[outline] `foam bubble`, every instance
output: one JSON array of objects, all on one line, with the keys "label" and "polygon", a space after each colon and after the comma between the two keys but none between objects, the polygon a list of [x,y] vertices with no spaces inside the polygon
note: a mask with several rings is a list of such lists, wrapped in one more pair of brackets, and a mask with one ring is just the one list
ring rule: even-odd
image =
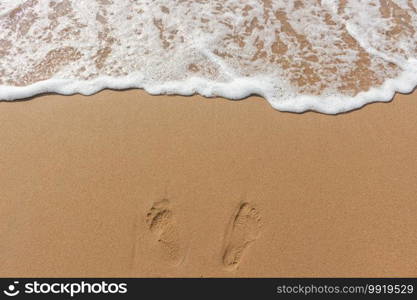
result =
[{"label": "foam bubble", "polygon": [[417,84],[417,0],[382,0],[378,1],[360,0],[310,0],[306,1],[292,0],[162,0],[158,1],[104,0],[81,1],[77,0],[2,0],[0,6],[0,100],[14,100],[48,92],[67,94],[81,93],[89,95],[105,88],[119,89],[142,88],[153,94],[176,94],[189,95],[197,93],[209,97],[220,96],[232,99],[240,99],[253,94],[261,95],[275,108],[282,111],[302,112],[312,110],[333,114],[358,108],[370,102],[391,100],[395,92],[409,93]]}]

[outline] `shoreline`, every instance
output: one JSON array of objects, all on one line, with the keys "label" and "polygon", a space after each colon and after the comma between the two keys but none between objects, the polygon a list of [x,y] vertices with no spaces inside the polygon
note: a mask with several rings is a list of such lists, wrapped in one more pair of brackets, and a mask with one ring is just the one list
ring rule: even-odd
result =
[{"label": "shoreline", "polygon": [[369,104],[381,102],[391,102],[397,94],[409,94],[417,89],[417,79],[412,68],[417,66],[417,61],[410,58],[410,67],[404,70],[398,77],[385,80],[381,86],[373,87],[354,96],[330,95],[300,95],[283,99],[273,99],[273,88],[263,84],[262,77],[247,78],[243,77],[234,79],[230,82],[222,83],[208,81],[202,78],[193,77],[181,82],[177,81],[152,86],[143,82],[143,76],[139,74],[132,74],[128,76],[118,78],[103,76],[90,81],[78,81],[59,79],[51,79],[37,82],[28,86],[0,86],[0,101],[16,101],[35,98],[39,96],[53,94],[65,96],[72,96],[76,95],[91,96],[107,90],[118,91],[141,90],[153,96],[201,96],[207,98],[222,98],[228,100],[243,100],[253,97],[261,97],[274,109],[281,112],[303,113],[311,111],[331,115],[336,115],[357,110]]}]

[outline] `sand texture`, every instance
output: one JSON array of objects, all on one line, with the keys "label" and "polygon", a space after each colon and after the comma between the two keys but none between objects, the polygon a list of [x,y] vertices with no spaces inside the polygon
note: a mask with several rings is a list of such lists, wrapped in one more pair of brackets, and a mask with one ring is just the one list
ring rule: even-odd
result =
[{"label": "sand texture", "polygon": [[296,114],[275,112],[264,100],[254,97],[241,101],[173,96],[151,96],[138,89],[122,92],[104,91],[90,97],[47,95],[24,101],[0,103],[0,276],[246,276],[417,276],[417,104],[417,94],[400,95],[391,103],[370,105],[351,113],[332,116],[315,113]]}]

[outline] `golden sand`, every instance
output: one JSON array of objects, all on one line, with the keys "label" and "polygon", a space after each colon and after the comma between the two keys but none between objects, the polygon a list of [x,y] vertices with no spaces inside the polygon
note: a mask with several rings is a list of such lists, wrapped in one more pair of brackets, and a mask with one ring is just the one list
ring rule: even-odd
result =
[{"label": "golden sand", "polygon": [[0,103],[0,276],[260,276],[417,276],[417,138],[417,94],[397,96],[392,103],[369,105],[355,112],[333,116],[314,113],[296,114],[275,112],[265,101],[255,97],[240,101],[173,96],[150,96],[142,91],[131,90],[122,92],[105,91],[90,97],[47,95],[27,101]]}]

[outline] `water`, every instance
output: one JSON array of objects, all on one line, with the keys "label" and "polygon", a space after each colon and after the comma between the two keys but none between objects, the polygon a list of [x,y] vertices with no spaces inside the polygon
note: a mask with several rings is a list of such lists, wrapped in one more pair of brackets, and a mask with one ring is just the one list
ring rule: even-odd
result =
[{"label": "water", "polygon": [[337,113],[354,109],[375,101],[389,101],[396,92],[409,93],[417,84],[417,0],[305,0],[161,0],[157,1],[133,0],[0,0],[0,100],[15,100],[46,92],[91,94],[105,88],[121,89],[130,88],[143,88],[151,94],[176,94],[189,95],[197,93],[209,97],[220,96],[232,99],[240,99],[252,94],[262,95],[276,110],[299,112],[313,110],[328,113]]}]

